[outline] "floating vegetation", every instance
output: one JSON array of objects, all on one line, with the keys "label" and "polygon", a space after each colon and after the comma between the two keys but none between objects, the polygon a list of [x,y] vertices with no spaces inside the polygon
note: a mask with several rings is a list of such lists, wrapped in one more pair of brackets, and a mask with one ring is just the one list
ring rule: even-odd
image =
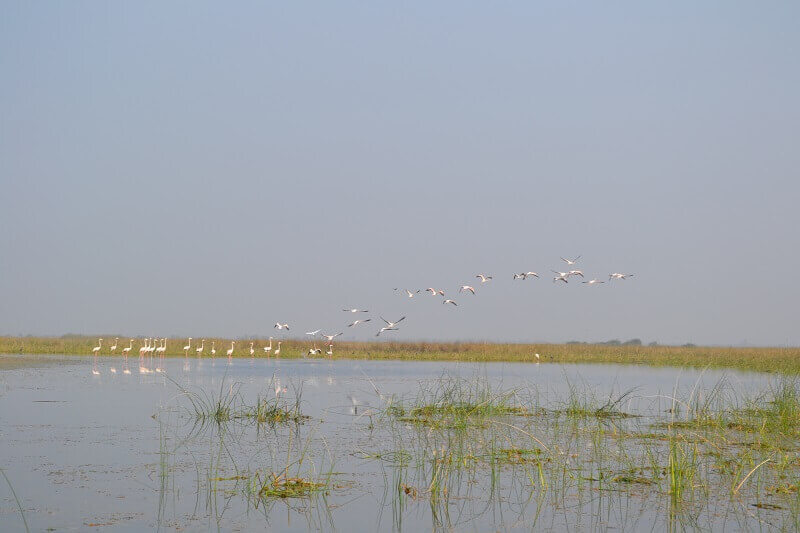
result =
[{"label": "floating vegetation", "polygon": [[254,485],[252,488],[252,492],[258,499],[262,500],[274,498],[307,498],[318,492],[327,490],[329,486],[327,481],[321,482],[299,477],[292,477],[288,476],[284,473],[279,474],[271,473],[264,475],[257,472],[254,476],[252,481]]}]

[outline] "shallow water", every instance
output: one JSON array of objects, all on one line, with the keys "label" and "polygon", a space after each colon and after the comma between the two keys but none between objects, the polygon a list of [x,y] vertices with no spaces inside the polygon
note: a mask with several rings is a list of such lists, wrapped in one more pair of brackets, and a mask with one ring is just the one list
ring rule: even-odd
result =
[{"label": "shallow water", "polygon": [[[0,356],[0,419],[0,460],[8,482],[0,478],[0,522],[3,530],[25,530],[22,514],[31,530],[80,530],[98,526],[134,531],[149,529],[202,531],[263,529],[289,531],[314,529],[351,531],[452,529],[466,532],[505,529],[633,530],[674,528],[676,517],[661,497],[633,485],[627,491],[567,490],[556,496],[527,477],[531,470],[476,466],[448,473],[450,489],[445,498],[428,497],[425,467],[419,460],[401,461],[376,458],[375,454],[430,452],[428,441],[452,447],[473,445],[452,435],[431,437],[431,430],[387,421],[381,414],[390,396],[412,403],[425,388],[447,376],[488,383],[496,390],[521,390],[539,406],[557,410],[576,389],[602,401],[631,391],[619,407],[627,413],[656,418],[673,406],[671,399],[708,396],[722,380],[742,398],[768,390],[775,377],[751,373],[684,370],[635,366],[496,363],[478,364],[427,362],[293,359],[167,359],[162,373],[139,374],[137,359],[125,375],[121,358],[102,358],[94,375],[92,358],[37,356],[34,366],[17,368],[20,356]],[[311,417],[302,424],[270,427],[240,422],[198,424],[183,389],[211,399],[236,391],[237,401],[254,405],[257,397],[274,399],[276,381],[288,389],[280,394],[290,402],[299,394],[302,413]],[[283,472],[288,466],[292,473],[329,482],[328,490],[308,497],[261,501],[248,497],[247,477]],[[760,511],[741,513],[720,502],[677,518],[679,527],[719,530],[764,528]],[[571,449],[577,457],[582,440],[559,443],[567,466]],[[468,430],[467,439],[476,442],[487,437],[484,429]],[[550,426],[526,431],[547,436],[558,429]],[[8,485],[20,500],[21,511]]]}]

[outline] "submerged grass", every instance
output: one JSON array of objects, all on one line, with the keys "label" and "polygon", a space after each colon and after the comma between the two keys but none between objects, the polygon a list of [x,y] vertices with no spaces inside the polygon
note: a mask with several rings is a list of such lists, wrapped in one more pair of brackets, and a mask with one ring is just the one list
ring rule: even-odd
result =
[{"label": "submerged grass", "polygon": [[[386,342],[341,342],[336,345],[336,358],[459,361],[479,361],[536,362],[534,354],[540,353],[542,363],[608,363],[701,368],[727,368],[774,373],[800,374],[800,348],[742,348],[687,346],[632,346],[597,344],[511,344],[489,343],[408,343]],[[60,337],[0,337],[0,353],[19,354],[47,354],[90,355],[98,337],[68,335]],[[281,358],[295,358],[307,355],[308,343],[288,338],[283,344]],[[166,356],[184,356],[182,347],[187,339],[168,339]],[[219,354],[230,345],[231,339],[207,338],[204,357],[208,357],[211,343],[215,342]],[[120,337],[117,356],[130,338],[116,334],[104,334],[105,341]],[[260,339],[245,339],[255,343],[256,353],[263,357],[267,341]],[[248,349],[236,349],[234,357],[250,357]],[[133,351],[137,353],[143,339],[136,338]],[[105,342],[100,355],[110,355]]]}]

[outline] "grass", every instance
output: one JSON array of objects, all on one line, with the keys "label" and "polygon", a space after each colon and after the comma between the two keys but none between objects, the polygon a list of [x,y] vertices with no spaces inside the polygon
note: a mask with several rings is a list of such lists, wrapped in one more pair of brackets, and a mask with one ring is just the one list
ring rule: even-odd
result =
[{"label": "grass", "polygon": [[485,379],[466,380],[444,376],[434,382],[430,388],[422,390],[418,398],[408,408],[404,407],[403,402],[392,401],[386,413],[402,422],[440,428],[450,428],[454,429],[486,425],[490,419],[523,416],[531,416],[532,412],[525,407],[520,405],[515,391],[495,392]]},{"label": "grass", "polygon": [[[608,363],[701,368],[726,368],[773,373],[800,374],[800,348],[742,348],[687,346],[625,346],[578,344],[426,343],[370,342],[338,342],[335,351],[335,358],[383,359],[423,361],[535,362],[534,353],[540,353],[542,363]],[[0,337],[0,353],[19,354],[45,354],[90,355],[98,337],[78,336],[57,337]],[[297,358],[307,354],[308,342],[288,340],[282,346],[281,358]],[[268,343],[262,339],[234,339],[238,341],[234,357],[249,357],[249,341],[254,340],[257,357],[264,357],[263,347]],[[212,340],[216,343],[218,357],[225,357],[225,351],[230,345],[231,339],[206,338],[206,347],[203,357],[208,357]],[[182,348],[187,339],[168,339],[166,356],[184,356]],[[108,355],[108,341],[120,336],[117,355],[121,354],[122,347],[127,346],[129,337],[105,334],[102,355]],[[143,339],[136,339],[131,356],[136,357]],[[188,356],[195,357],[193,349]]]}]

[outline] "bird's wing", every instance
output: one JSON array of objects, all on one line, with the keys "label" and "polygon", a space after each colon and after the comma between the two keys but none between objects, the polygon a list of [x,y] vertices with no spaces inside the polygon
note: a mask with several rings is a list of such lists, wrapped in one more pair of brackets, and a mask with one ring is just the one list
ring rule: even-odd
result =
[{"label": "bird's wing", "polygon": [[391,323],[384,318],[382,317],[378,317],[382,319],[381,320],[385,322],[387,325]]},{"label": "bird's wing", "polygon": [[396,321],[395,324],[396,324],[402,321],[406,318],[404,315],[403,317]]}]

